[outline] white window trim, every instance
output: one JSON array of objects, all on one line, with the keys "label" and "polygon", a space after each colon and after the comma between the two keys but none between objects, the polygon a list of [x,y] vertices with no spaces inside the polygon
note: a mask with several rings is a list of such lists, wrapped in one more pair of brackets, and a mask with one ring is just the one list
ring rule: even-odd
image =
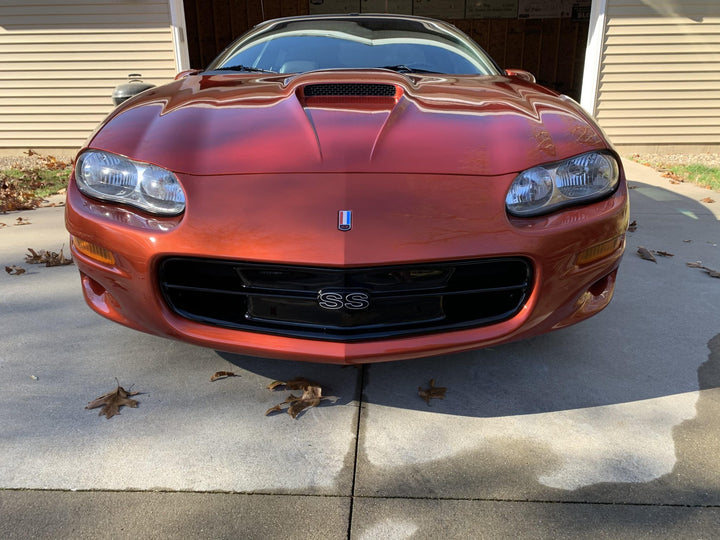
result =
[{"label": "white window trim", "polygon": [[594,117],[596,111],[603,47],[603,43],[605,34],[606,12],[607,0],[592,0],[588,38],[586,50],[580,103],[584,110]]},{"label": "white window trim", "polygon": [[186,23],[184,13],[184,4],[183,0],[168,0],[169,4],[173,37],[174,48],[176,68],[178,72],[185,70],[190,69],[188,48],[187,39]]}]

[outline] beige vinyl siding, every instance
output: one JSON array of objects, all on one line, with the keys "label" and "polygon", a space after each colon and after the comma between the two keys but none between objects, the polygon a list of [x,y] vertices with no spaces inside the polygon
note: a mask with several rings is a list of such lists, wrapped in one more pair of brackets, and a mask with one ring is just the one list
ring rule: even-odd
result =
[{"label": "beige vinyl siding", "polygon": [[111,96],[115,87],[126,82],[129,73],[141,73],[144,81],[158,85],[171,81],[175,74],[175,58],[168,0],[11,0],[0,2],[0,149],[5,151],[48,148],[73,150],[79,148],[98,124],[113,108]]},{"label": "beige vinyl siding", "polygon": [[714,150],[720,147],[720,1],[716,0],[643,0],[607,0],[606,22],[595,116],[612,141],[620,147],[645,148],[679,147],[688,146]]}]

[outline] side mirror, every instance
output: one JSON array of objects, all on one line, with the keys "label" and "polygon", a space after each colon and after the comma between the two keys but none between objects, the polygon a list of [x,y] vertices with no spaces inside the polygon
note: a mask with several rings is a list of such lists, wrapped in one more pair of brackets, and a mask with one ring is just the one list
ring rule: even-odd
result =
[{"label": "side mirror", "polygon": [[512,77],[516,77],[526,82],[535,83],[536,79],[534,75],[527,71],[519,69],[506,69],[505,72],[506,75]]},{"label": "side mirror", "polygon": [[177,80],[185,78],[190,76],[195,75],[201,72],[201,70],[197,69],[190,69],[179,72],[175,77],[175,80]]}]

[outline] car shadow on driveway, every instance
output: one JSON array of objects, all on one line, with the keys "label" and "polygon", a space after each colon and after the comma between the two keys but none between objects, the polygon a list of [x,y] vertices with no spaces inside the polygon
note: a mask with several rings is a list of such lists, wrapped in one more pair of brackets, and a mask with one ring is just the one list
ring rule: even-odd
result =
[{"label": "car shadow on driveway", "polygon": [[[720,282],[685,263],[700,260],[710,268],[720,268],[720,227],[712,209],[697,202],[708,193],[695,189],[693,198],[657,186],[635,183],[631,195],[631,219],[637,222],[637,231],[628,234],[627,251],[619,273],[615,299],[605,311],[588,321],[544,336],[491,349],[445,357],[369,366],[366,379],[356,493],[378,497],[408,497],[421,492],[431,498],[558,501],[705,506],[720,504],[720,467],[715,458],[720,450],[720,367],[717,307],[720,303]],[[448,388],[446,399],[428,405],[413,394],[414,387],[431,379]],[[636,255],[639,246],[674,254],[651,262]]]},{"label": "car shadow on driveway", "polygon": [[[720,226],[712,211],[692,198],[656,186],[633,183],[631,219],[637,221],[637,230],[628,234],[626,255],[620,269],[615,296],[607,310],[584,322],[540,337],[483,350],[419,359],[366,365],[361,370],[362,396],[355,494],[370,497],[423,497],[461,499],[540,500],[612,503],[714,505],[720,503],[720,468],[713,458],[718,454],[720,366],[717,308],[720,303],[720,282],[686,263],[700,260],[708,267],[720,269]],[[304,376],[321,380],[325,371],[337,367],[261,360],[222,354],[231,362],[269,377]],[[430,380],[447,389],[445,399],[426,403],[418,394],[418,387],[427,388]],[[637,255],[639,246],[674,254],[651,262]]]},{"label": "car shadow on driveway", "polygon": [[[577,325],[535,338],[488,349],[435,357],[365,365],[363,402],[404,409],[486,418],[525,415],[626,403],[698,391],[697,370],[706,358],[706,343],[717,331],[716,306],[720,304],[720,283],[701,270],[687,267],[685,263],[700,260],[707,266],[720,269],[720,224],[707,206],[671,190],[631,181],[631,220],[637,221],[637,231],[628,233],[626,255],[621,265],[614,299],[604,312]],[[302,376],[322,382],[324,369],[337,369],[331,366],[259,359],[219,352],[225,359],[243,368],[273,378]],[[432,400],[429,405],[418,396],[418,387],[427,388],[431,379],[439,386],[448,388],[445,400]],[[673,257],[657,257],[656,263],[642,259],[636,252],[641,245],[651,250],[673,253]]]}]

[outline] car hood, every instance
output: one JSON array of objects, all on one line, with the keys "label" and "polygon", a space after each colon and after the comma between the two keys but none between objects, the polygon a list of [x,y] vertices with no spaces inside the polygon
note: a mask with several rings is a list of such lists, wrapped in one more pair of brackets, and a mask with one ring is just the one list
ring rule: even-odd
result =
[{"label": "car hood", "polygon": [[[345,172],[424,173],[475,175],[503,175],[610,145],[601,132],[573,100],[514,77],[486,76],[403,75],[385,70],[316,71],[295,76],[232,74],[194,75],[145,92],[116,109],[97,130],[88,145],[162,166],[179,173],[199,175],[300,172],[304,173]],[[377,85],[360,87],[365,95],[357,97],[357,85]]]}]

